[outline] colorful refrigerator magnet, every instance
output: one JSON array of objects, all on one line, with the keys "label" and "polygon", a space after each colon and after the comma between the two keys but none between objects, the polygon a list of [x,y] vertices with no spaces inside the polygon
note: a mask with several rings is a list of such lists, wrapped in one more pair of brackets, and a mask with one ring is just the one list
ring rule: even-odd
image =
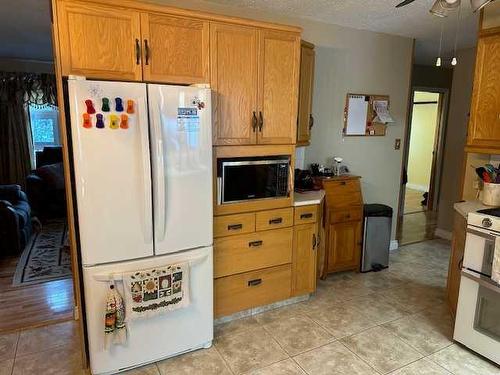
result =
[{"label": "colorful refrigerator magnet", "polygon": [[135,113],[134,102],[133,100],[127,100],[127,111],[125,111],[129,114],[133,114]]},{"label": "colorful refrigerator magnet", "polygon": [[121,116],[121,120],[120,127],[122,129],[128,129],[129,127],[128,120],[128,116],[126,114],[122,114]]},{"label": "colorful refrigerator magnet", "polygon": [[113,114],[112,113],[109,117],[109,121],[110,121],[109,127],[112,129],[118,129],[119,127],[119,117],[117,115]]},{"label": "colorful refrigerator magnet", "polygon": [[84,113],[83,116],[83,127],[89,129],[87,128],[92,128],[92,125],[91,118],[90,114],[86,113]]},{"label": "colorful refrigerator magnet", "polygon": [[108,112],[110,111],[109,100],[109,99],[105,97],[103,98],[102,99],[102,111],[104,112]]},{"label": "colorful refrigerator magnet", "polygon": [[120,97],[116,97],[115,100],[115,108],[116,112],[122,112],[124,111],[123,102],[121,98]]},{"label": "colorful refrigerator magnet", "polygon": [[105,127],[104,120],[104,118],[102,114],[97,114],[96,117],[96,128],[97,128],[101,129]]},{"label": "colorful refrigerator magnet", "polygon": [[84,101],[87,108],[86,112],[89,114],[95,114],[96,112],[95,107],[94,109],[94,105],[92,101],[93,100],[88,99]]}]

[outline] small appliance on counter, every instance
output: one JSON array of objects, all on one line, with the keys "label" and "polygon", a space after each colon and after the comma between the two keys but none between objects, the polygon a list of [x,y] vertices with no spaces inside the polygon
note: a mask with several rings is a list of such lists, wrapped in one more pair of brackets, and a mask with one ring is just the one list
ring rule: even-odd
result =
[{"label": "small appliance on counter", "polygon": [[294,182],[295,191],[301,192],[315,190],[314,187],[314,180],[312,176],[312,172],[308,170],[305,170],[295,169]]}]

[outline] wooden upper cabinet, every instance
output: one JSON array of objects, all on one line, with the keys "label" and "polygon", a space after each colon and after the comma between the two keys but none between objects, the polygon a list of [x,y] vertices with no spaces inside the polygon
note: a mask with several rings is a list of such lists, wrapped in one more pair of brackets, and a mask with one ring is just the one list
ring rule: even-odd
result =
[{"label": "wooden upper cabinet", "polygon": [[97,78],[119,80],[142,80],[142,70],[140,56],[137,52],[141,37],[140,28],[140,14],[134,11],[118,7],[111,7],[89,3],[70,2],[57,2],[58,12],[58,21],[62,74],[66,76],[71,75],[78,75],[90,78]]},{"label": "wooden upper cabinet", "polygon": [[294,144],[296,140],[296,130],[297,114],[300,50],[300,39],[297,34],[285,32],[261,29],[259,33],[260,50],[259,57],[259,121],[258,144]]},{"label": "wooden upper cabinet", "polygon": [[314,76],[315,56],[314,45],[308,42],[302,41],[301,46],[300,72],[299,91],[298,115],[297,128],[297,143],[301,145],[308,145],[310,140],[311,130],[314,124],[314,119],[312,113],[312,104],[314,81]]},{"label": "wooden upper cabinet", "polygon": [[143,63],[144,80],[151,81],[186,84],[203,83],[209,83],[209,21],[146,13],[141,13],[141,20]]},{"label": "wooden upper cabinet", "polygon": [[500,148],[500,34],[492,34],[492,35],[480,37],[478,43],[473,93],[472,97],[471,112],[468,136],[468,146],[497,148]]},{"label": "wooden upper cabinet", "polygon": [[210,42],[211,86],[214,93],[212,104],[213,112],[213,136],[215,145],[235,145],[252,144],[256,143],[257,119],[257,106],[258,60],[257,56],[258,48],[258,32],[256,28],[225,24],[211,23],[210,28]]}]

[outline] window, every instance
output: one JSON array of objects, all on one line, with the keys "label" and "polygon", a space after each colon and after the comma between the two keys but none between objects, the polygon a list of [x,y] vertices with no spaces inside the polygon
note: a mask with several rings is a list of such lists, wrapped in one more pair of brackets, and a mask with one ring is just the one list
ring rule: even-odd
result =
[{"label": "window", "polygon": [[41,151],[46,146],[56,146],[60,145],[58,119],[59,113],[58,108],[50,105],[43,106],[35,105],[29,105],[29,112],[34,149],[37,151]]}]

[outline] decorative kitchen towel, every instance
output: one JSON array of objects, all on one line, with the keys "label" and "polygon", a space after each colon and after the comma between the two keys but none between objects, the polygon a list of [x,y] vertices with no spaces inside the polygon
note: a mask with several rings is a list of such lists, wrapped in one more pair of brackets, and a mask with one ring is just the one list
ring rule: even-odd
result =
[{"label": "decorative kitchen towel", "polygon": [[189,296],[189,263],[183,263],[147,270],[137,271],[123,275],[124,286],[126,295],[126,302],[127,320],[153,316],[189,306],[190,301]]},{"label": "decorative kitchen towel", "polygon": [[108,350],[111,344],[123,344],[127,341],[127,336],[125,320],[125,308],[123,303],[123,299],[112,283],[111,282],[109,289],[106,302],[105,321],[105,349]]},{"label": "decorative kitchen towel", "polygon": [[492,269],[492,280],[497,283],[500,284],[500,239],[497,238],[495,242],[495,247],[493,260]]}]

